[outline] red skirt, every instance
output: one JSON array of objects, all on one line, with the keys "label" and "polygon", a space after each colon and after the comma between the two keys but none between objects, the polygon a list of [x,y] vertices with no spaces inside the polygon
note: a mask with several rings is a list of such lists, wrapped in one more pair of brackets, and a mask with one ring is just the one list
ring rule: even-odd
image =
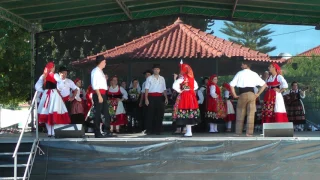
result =
[{"label": "red skirt", "polygon": [[185,109],[190,110],[199,109],[199,107],[195,92],[196,91],[192,91],[190,90],[188,91],[183,91],[180,95],[180,99],[178,107],[178,109]]},{"label": "red skirt", "polygon": [[76,100],[75,99],[72,103],[71,110],[71,114],[84,114],[84,110],[83,103],[81,100],[80,102]]}]

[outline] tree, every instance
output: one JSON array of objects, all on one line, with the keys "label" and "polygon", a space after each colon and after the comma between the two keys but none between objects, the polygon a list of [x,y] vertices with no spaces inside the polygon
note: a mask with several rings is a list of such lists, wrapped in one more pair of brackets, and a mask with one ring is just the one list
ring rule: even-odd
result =
[{"label": "tree", "polygon": [[29,44],[30,35],[27,31],[9,22],[4,21],[0,21],[0,95],[0,104],[11,105],[15,105],[26,100],[29,94],[30,90],[31,75],[30,74],[30,62],[31,57],[30,50],[30,42]]},{"label": "tree", "polygon": [[307,87],[311,88],[308,91],[306,99],[304,100],[306,108],[307,109],[316,109],[320,107],[315,107],[320,100],[320,86],[319,82],[320,72],[320,56],[314,56],[312,57],[295,57],[282,67],[284,74],[285,77],[288,82],[289,86],[293,81],[297,81],[299,84],[300,88],[303,87]]},{"label": "tree", "polygon": [[273,40],[267,36],[274,32],[269,29],[271,28],[266,28],[267,24],[254,23],[240,22],[226,22],[225,20],[224,25],[227,27],[222,28],[220,31],[225,34],[229,36],[230,36],[229,41],[239,44],[244,46],[264,53],[268,53],[276,49],[276,47],[274,46],[268,46],[268,44]]}]

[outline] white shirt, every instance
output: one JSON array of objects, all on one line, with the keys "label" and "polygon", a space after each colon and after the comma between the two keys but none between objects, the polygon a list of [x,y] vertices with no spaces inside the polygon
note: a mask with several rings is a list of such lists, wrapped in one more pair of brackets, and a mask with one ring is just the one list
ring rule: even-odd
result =
[{"label": "white shirt", "polygon": [[73,91],[77,89],[77,87],[72,80],[71,80],[67,78],[59,82],[58,83],[57,88],[60,92],[61,96],[64,97],[70,96],[70,89],[74,90]]},{"label": "white shirt", "polygon": [[229,99],[230,95],[230,92],[227,90],[225,90],[224,93],[224,98]]},{"label": "white shirt", "polygon": [[145,87],[146,81],[142,84],[142,88],[141,93],[145,93]]},{"label": "white shirt", "polygon": [[[181,77],[176,80],[175,81],[173,84],[172,88],[179,93],[183,92],[182,91],[180,87],[180,84],[185,80],[183,79],[185,78]],[[198,89],[198,85],[196,81],[194,79],[194,90],[197,90]]]},{"label": "white shirt", "polygon": [[287,90],[287,91],[283,93],[283,95],[287,95],[293,92],[298,93],[300,91],[300,98],[303,99],[304,99],[306,95],[305,92],[306,91],[303,91],[296,89],[298,90],[294,90],[290,89],[292,90]]},{"label": "white shirt", "polygon": [[78,87],[76,87],[78,91],[77,92],[76,97],[75,95],[75,100],[76,100],[80,102],[83,100],[80,98],[80,88]]},{"label": "white shirt", "polygon": [[213,85],[211,85],[210,88],[210,94],[212,98],[218,98],[218,95],[216,93],[216,87]]},{"label": "white shirt", "polygon": [[201,86],[199,90],[203,93],[205,93],[203,92],[207,89],[206,88],[202,86],[202,88]]},{"label": "white shirt", "polygon": [[198,99],[198,104],[203,104],[204,100],[204,98],[203,94],[201,90],[198,90],[197,93],[199,100]]},{"label": "white shirt", "polygon": [[146,81],[145,88],[149,90],[148,92],[151,93],[164,93],[162,92],[166,91],[166,86],[165,79],[161,76],[158,77],[158,79],[153,75],[152,75],[148,77]]},{"label": "white shirt", "polygon": [[251,69],[245,69],[238,72],[230,83],[230,86],[235,87],[241,88],[250,87],[262,86],[266,84],[264,80],[255,72],[250,70]]},{"label": "white shirt", "polygon": [[284,89],[288,88],[288,86],[287,82],[282,75],[278,75],[274,76],[271,75],[268,79],[267,82],[274,82],[276,77],[277,77],[277,80],[280,84],[280,89]]},{"label": "white shirt", "polygon": [[97,67],[95,68],[91,71],[91,83],[93,90],[97,90],[101,89],[108,90],[107,82],[105,76],[103,72],[100,68]]},{"label": "white shirt", "polygon": [[43,75],[41,75],[35,85],[35,90],[39,92],[38,94],[40,94],[41,91],[41,94],[44,90],[43,89]]},{"label": "white shirt", "polygon": [[111,85],[109,88],[109,92],[115,93],[119,91],[119,87],[120,87],[120,91],[123,96],[123,99],[127,100],[128,98],[128,94],[126,90],[122,87],[120,86],[116,86],[114,89]]}]

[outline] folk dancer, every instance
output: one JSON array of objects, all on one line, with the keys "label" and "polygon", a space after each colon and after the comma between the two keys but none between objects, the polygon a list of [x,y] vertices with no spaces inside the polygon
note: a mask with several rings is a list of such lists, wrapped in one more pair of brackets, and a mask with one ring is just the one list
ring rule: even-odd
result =
[{"label": "folk dancer", "polygon": [[[105,68],[106,64],[106,60],[103,55],[100,55],[96,57],[96,66],[91,72],[91,85],[94,92],[92,96],[92,97],[94,104],[95,111],[94,126],[94,130],[95,136],[96,138],[113,137],[113,135],[110,131],[110,123],[109,106],[107,100],[107,96],[106,91],[107,93],[108,88],[105,76],[102,70]],[[101,116],[102,113],[104,116],[104,122],[103,122],[106,128],[106,132],[104,136],[100,131],[100,122],[102,121]]]},{"label": "folk dancer", "polygon": [[168,103],[168,99],[166,93],[166,83],[164,78],[159,74],[160,72],[160,65],[156,63],[153,67],[153,75],[149,76],[146,81],[145,88],[145,103],[147,107],[148,105],[147,126],[147,132],[145,133],[150,134],[155,133],[156,135],[160,135],[162,130],[162,124],[164,115],[164,111],[165,105],[169,104]]},{"label": "folk dancer", "polygon": [[[139,106],[140,107],[142,112],[140,125],[141,128],[144,132],[147,128],[147,115],[148,115],[147,111],[148,107],[146,106],[144,102],[145,102],[145,86],[146,82],[147,81],[143,82],[141,92]],[[151,70],[146,70],[143,74],[143,76],[144,74],[146,81],[148,77],[152,75],[152,71]]]},{"label": "folk dancer", "polygon": [[[180,68],[180,78],[175,81],[172,87],[173,89],[179,93],[180,93],[180,99],[179,101],[177,114],[176,123],[177,126],[186,126],[186,132],[183,137],[192,137],[192,126],[197,125],[200,121],[200,112],[198,102],[195,91],[196,90],[198,89],[198,85],[194,78],[194,75],[192,69],[188,64],[184,64],[181,59]],[[175,78],[177,78],[177,76],[175,73]]]},{"label": "folk dancer", "polygon": [[111,132],[113,132],[115,127],[117,133],[121,132],[120,131],[120,126],[127,125],[128,122],[126,112],[122,101],[126,101],[128,99],[128,95],[126,90],[121,86],[118,85],[118,79],[115,75],[114,77],[112,77],[110,82],[110,86],[107,92],[108,100],[110,106],[110,110],[109,111],[112,121],[110,125],[111,125]]},{"label": "folk dancer", "polygon": [[271,74],[268,79],[267,81],[268,89],[264,97],[264,101],[262,111],[262,123],[269,123],[284,122],[288,122],[288,119],[285,106],[284,101],[282,94],[288,87],[288,85],[286,81],[282,75],[281,74],[281,69],[279,65],[275,63],[273,63],[269,65],[268,69]]},{"label": "folk dancer", "polygon": [[[184,126],[179,126],[176,124],[176,120],[178,117],[179,104],[181,97],[181,93],[175,90],[174,91],[172,96],[171,97],[176,101],[174,101],[175,103],[173,107],[172,118],[173,123],[172,123],[175,128],[175,132],[172,134],[181,134],[181,133],[185,134],[186,132],[186,127]],[[182,77],[180,73],[179,77],[177,74],[174,74],[174,83],[177,79],[178,78],[183,78],[183,75]]]},{"label": "folk dancer", "polygon": [[206,122],[210,125],[210,129],[209,132],[212,133],[218,133],[218,124],[223,123],[224,123],[224,118],[225,118],[227,114],[225,106],[223,100],[221,96],[221,91],[219,86],[217,85],[218,81],[218,76],[216,75],[212,75],[209,80],[207,86],[207,90],[206,95],[207,93],[206,112],[206,116],[205,114]]},{"label": "folk dancer", "polygon": [[[67,78],[68,73],[68,69],[66,67],[62,66],[59,68],[59,72],[60,78],[63,80],[60,82],[58,82],[58,84],[57,88],[59,91],[63,99],[64,103],[65,103],[69,113],[71,112],[71,102],[74,100],[75,96],[76,95],[78,90],[76,85],[75,84],[72,80]],[[73,93],[71,95],[71,89]]]},{"label": "folk dancer", "polygon": [[[246,136],[252,136],[254,128],[254,117],[256,110],[256,99],[264,90],[267,87],[265,81],[255,72],[250,70],[251,64],[247,61],[243,61],[241,66],[242,70],[238,72],[230,83],[231,91],[234,98],[239,98],[238,101],[236,111],[236,135],[238,136],[242,134],[245,116],[247,115],[247,121]],[[261,86],[260,90],[256,95],[254,92],[254,87]],[[240,96],[237,95],[234,87],[238,87],[239,89]]]},{"label": "folk dancer", "polygon": [[[205,120],[206,108],[206,101],[207,97],[206,95],[207,89],[206,91],[209,78],[207,77],[203,77],[202,79],[202,83],[201,87],[197,90],[199,108],[200,110],[201,117],[201,121],[198,125],[194,127],[194,131],[197,132],[201,132],[205,131],[207,125]],[[203,100],[204,101],[200,100],[202,95],[203,96]],[[199,103],[199,101],[201,101],[201,103]]]},{"label": "folk dancer", "polygon": [[70,111],[71,117],[71,123],[74,124],[83,124],[85,120],[85,114],[86,102],[86,98],[84,90],[82,88],[82,81],[78,78],[74,80],[74,82],[77,87],[77,95],[76,93],[75,98],[72,102],[71,107],[71,113]]},{"label": "folk dancer", "polygon": [[231,88],[229,84],[227,83],[223,83],[223,86],[225,90],[224,92],[225,106],[227,111],[227,115],[224,119],[226,122],[227,129],[226,132],[231,132],[232,122],[236,120],[236,117],[234,107],[232,101],[233,98],[231,94]]},{"label": "folk dancer", "polygon": [[57,90],[57,83],[62,81],[59,75],[54,73],[55,69],[55,66],[53,62],[49,62],[46,66],[42,75],[43,79],[44,90],[39,104],[38,113],[38,119],[40,123],[45,123],[48,131],[48,137],[53,137],[55,136],[54,129],[54,125],[57,124],[69,124],[70,120],[67,109],[61,97],[61,96]]},{"label": "folk dancer", "polygon": [[[136,130],[137,128],[141,128],[139,126],[140,123],[141,125],[141,115],[140,111],[139,104],[141,97],[140,98],[141,92],[141,88],[138,79],[133,79],[131,82],[131,83],[130,87],[128,91],[127,109],[128,121],[129,119],[128,129],[131,131]],[[142,128],[141,130],[143,130]]]},{"label": "folk dancer", "polygon": [[298,83],[295,81],[291,83],[291,90],[286,91],[283,95],[284,95],[284,98],[287,112],[289,121],[293,123],[295,126],[295,130],[298,131],[303,131],[304,129],[304,125],[306,122],[305,114],[305,110],[304,105],[302,101],[306,96],[306,92],[307,88],[303,90],[298,88]]}]

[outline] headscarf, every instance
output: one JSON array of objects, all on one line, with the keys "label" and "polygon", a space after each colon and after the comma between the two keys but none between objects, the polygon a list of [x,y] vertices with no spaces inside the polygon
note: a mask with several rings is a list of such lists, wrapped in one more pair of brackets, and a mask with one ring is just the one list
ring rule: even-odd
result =
[{"label": "headscarf", "polygon": [[229,84],[225,82],[224,84],[223,82],[223,87],[231,93],[231,88]]},{"label": "headscarf", "polygon": [[75,84],[80,81],[82,80],[80,78],[76,78],[74,81]]},{"label": "headscarf", "polygon": [[[138,88],[137,86],[138,91],[141,91],[141,87],[139,81],[137,79],[138,83]],[[129,89],[133,88],[133,81],[131,81],[129,88]]]},{"label": "headscarf", "polygon": [[190,78],[194,78],[194,74],[192,69],[188,64],[184,64],[182,60],[181,59],[180,66],[180,70],[181,74],[188,76]]},{"label": "headscarf", "polygon": [[209,78],[209,80],[207,86],[207,96],[210,96],[210,86],[214,85],[216,88],[216,94],[220,95],[221,92],[219,86],[215,83],[213,81],[214,78],[217,77],[219,77],[215,74],[213,75]]},{"label": "headscarf", "polygon": [[54,66],[54,62],[48,62],[45,67],[43,73],[43,83],[44,87],[46,83],[46,78],[49,73],[51,72],[52,68],[54,68],[55,64]]},{"label": "headscarf", "polygon": [[276,70],[277,74],[281,74],[280,75],[282,74],[281,69],[279,65],[277,63],[273,62],[272,65]]}]

